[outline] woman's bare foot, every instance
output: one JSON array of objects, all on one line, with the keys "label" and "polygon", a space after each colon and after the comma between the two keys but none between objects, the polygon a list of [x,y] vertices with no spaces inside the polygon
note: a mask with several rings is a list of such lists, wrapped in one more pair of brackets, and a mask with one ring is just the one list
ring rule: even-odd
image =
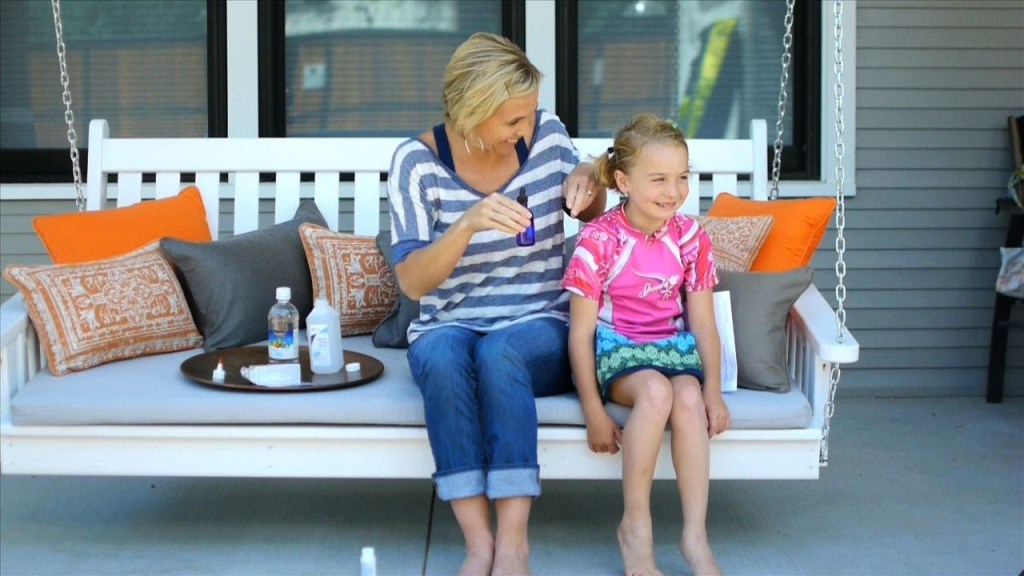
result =
[{"label": "woman's bare foot", "polygon": [[624,576],[663,576],[656,563],[653,550],[653,536],[650,524],[639,526],[627,523],[625,518],[618,527],[617,534],[624,567]]},{"label": "woman's bare foot", "polygon": [[527,576],[531,573],[529,565],[529,551],[528,546],[524,545],[513,547],[516,549],[503,549],[496,551],[491,576]]},{"label": "woman's bare foot", "polygon": [[722,573],[715,559],[711,550],[705,533],[697,536],[691,537],[684,536],[680,544],[680,549],[683,556],[695,576],[721,576]]},{"label": "woman's bare foot", "polygon": [[494,555],[493,544],[488,545],[468,546],[465,560],[459,572],[459,576],[488,576],[491,572]]}]

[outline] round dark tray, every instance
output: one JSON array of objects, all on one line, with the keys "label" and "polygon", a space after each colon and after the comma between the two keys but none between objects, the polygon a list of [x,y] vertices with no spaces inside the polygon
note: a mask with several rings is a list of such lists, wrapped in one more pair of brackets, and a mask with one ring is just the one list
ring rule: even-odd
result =
[{"label": "round dark tray", "polygon": [[[351,373],[344,370],[331,374],[313,374],[310,369],[308,347],[300,347],[301,385],[278,387],[258,386],[241,376],[241,368],[250,365],[268,364],[268,354],[266,346],[249,346],[235,348],[211,351],[188,358],[181,364],[180,369],[185,376],[202,384],[224,389],[265,392],[285,392],[316,391],[352,387],[368,383],[378,378],[383,371],[383,364],[374,357],[354,351],[344,350],[344,363],[360,362],[361,371]],[[215,382],[212,378],[212,373],[219,361],[222,361],[225,372],[224,382]]]}]

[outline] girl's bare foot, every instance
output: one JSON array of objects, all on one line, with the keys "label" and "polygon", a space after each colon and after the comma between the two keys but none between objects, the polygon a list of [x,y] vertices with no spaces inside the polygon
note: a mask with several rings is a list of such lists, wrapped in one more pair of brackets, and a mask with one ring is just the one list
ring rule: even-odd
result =
[{"label": "girl's bare foot", "polygon": [[722,573],[715,559],[711,550],[705,533],[697,536],[691,537],[684,536],[680,544],[680,549],[683,556],[695,576],[721,576]]},{"label": "girl's bare foot", "polygon": [[653,549],[653,536],[650,524],[639,526],[627,523],[624,518],[618,527],[617,534],[624,567],[624,576],[663,576],[656,564]]},{"label": "girl's bare foot", "polygon": [[495,557],[493,567],[491,572],[491,576],[529,576],[530,572],[529,563],[529,549],[525,546],[521,546],[514,550],[497,550]]}]

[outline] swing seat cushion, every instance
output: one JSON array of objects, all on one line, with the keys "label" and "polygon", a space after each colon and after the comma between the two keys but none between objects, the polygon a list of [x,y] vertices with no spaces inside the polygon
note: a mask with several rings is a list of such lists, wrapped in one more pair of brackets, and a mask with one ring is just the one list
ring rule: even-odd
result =
[{"label": "swing seat cushion", "polygon": [[197,187],[189,186],[173,197],[138,203],[127,207],[96,211],[80,212],[42,216],[33,219],[33,225],[44,246],[55,264],[73,264],[116,257],[140,248],[154,241],[167,237],[193,242],[208,242],[212,241],[203,200]]},{"label": "swing seat cushion", "polygon": [[717,196],[707,214],[714,217],[732,217],[769,215],[774,218],[774,222],[750,269],[755,272],[780,272],[808,266],[825,233],[836,204],[835,199],[827,198],[789,199],[768,201],[742,199],[727,192]]},{"label": "swing seat cushion", "polygon": [[46,354],[50,371],[58,376],[119,360],[194,348],[201,344],[202,338],[195,325],[184,294],[167,259],[155,241],[142,249],[113,259],[72,265],[8,266],[4,276],[20,290],[33,325],[37,327],[41,345]]}]

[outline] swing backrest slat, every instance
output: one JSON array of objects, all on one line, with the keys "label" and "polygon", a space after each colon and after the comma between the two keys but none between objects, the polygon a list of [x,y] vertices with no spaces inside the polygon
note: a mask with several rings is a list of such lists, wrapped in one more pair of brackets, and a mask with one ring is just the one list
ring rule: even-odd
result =
[{"label": "swing backrest slat", "polygon": [[[220,237],[220,201],[230,200],[234,235],[258,229],[260,225],[261,202],[272,202],[274,223],[290,219],[302,197],[314,197],[332,230],[339,230],[342,200],[352,199],[352,230],[359,235],[376,235],[386,211],[381,202],[386,196],[384,183],[394,151],[404,139],[394,138],[139,139],[110,139],[107,123],[99,119],[90,125],[90,157],[87,187],[87,208],[104,208],[108,194],[107,181],[110,174],[117,176],[117,206],[128,206],[149,197],[163,198],[175,195],[193,173],[204,200],[212,237]],[[744,194],[756,199],[767,199],[767,130],[764,120],[752,120],[749,139],[690,139],[691,193],[680,211],[692,215],[699,214],[700,198],[713,197],[723,192],[741,195],[740,181],[744,180]],[[584,161],[606,151],[610,142],[606,139],[578,138],[573,140]],[[579,224],[575,220],[566,219],[566,235],[576,234]],[[152,193],[143,179],[152,173],[156,176]],[[618,194],[608,194],[608,207],[619,202]],[[312,176],[313,185],[303,184],[303,174]]]}]

